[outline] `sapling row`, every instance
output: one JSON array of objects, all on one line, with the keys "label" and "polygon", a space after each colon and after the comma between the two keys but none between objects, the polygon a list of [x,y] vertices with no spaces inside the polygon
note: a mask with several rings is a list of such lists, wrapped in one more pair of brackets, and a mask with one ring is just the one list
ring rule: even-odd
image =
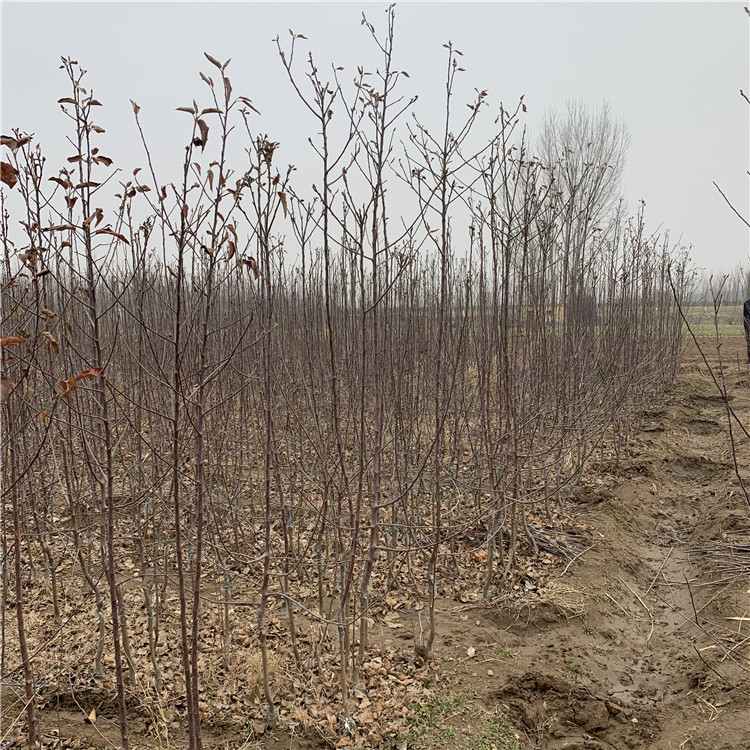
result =
[{"label": "sapling row", "polygon": [[[315,128],[310,140],[318,170],[310,185],[284,159],[284,147],[258,129],[262,121],[249,98],[234,93],[227,65],[208,54],[203,105],[184,106],[184,159],[173,175],[159,174],[136,102],[132,114],[143,144],[143,168],[122,172],[102,152],[108,139],[93,117],[98,104],[75,61],[63,60],[72,91],[60,103],[70,119],[73,154],[57,172],[47,163],[38,143],[18,132],[4,145],[14,179],[4,179],[2,230],[4,607],[15,607],[16,627],[4,630],[3,675],[22,674],[27,742],[35,742],[45,624],[29,626],[23,615],[48,595],[67,678],[74,659],[89,654],[93,678],[114,686],[122,748],[129,747],[128,717],[137,696],[183,711],[190,750],[201,749],[208,680],[235,673],[248,643],[259,654],[258,717],[272,724],[285,719],[279,663],[321,682],[335,671],[341,732],[355,733],[353,690],[359,689],[389,597],[408,597],[420,612],[414,659],[437,660],[440,601],[462,589],[480,601],[504,592],[519,567],[540,553],[571,492],[593,461],[615,463],[641,408],[673,379],[679,359],[682,329],[668,278],[677,279],[677,302],[687,289],[686,261],[664,239],[644,235],[642,214],[629,219],[617,197],[626,137],[609,112],[574,109],[548,125],[542,144],[532,143],[523,127],[524,102],[491,113],[488,92],[476,91],[467,111],[460,97],[461,51],[447,44],[444,119],[435,127],[421,120],[394,55],[394,14],[390,8],[384,34],[362,19],[382,59],[373,76],[361,69],[350,86],[337,68],[327,77],[310,56],[300,65],[301,34],[277,45],[281,64]],[[492,136],[482,143],[477,123],[496,117]],[[88,612],[86,640],[79,639],[83,621],[70,612]]]}]

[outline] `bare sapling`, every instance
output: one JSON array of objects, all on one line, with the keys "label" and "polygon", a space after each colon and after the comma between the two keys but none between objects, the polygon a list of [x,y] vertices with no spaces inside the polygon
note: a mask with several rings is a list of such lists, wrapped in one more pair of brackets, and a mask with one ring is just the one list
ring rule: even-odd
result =
[{"label": "bare sapling", "polygon": [[[107,169],[111,161],[103,158],[91,143],[96,133],[96,126],[92,118],[92,108],[101,105],[81,84],[84,73],[71,59],[63,59],[63,66],[71,83],[72,97],[62,103],[73,108],[69,115],[75,129],[73,142],[79,182],[76,188],[80,202],[81,225],[79,234],[83,263],[81,273],[85,294],[80,303],[85,309],[89,325],[87,336],[89,343],[88,351],[82,353],[89,365],[94,407],[91,428],[96,440],[86,455],[92,478],[98,488],[101,518],[101,556],[110,595],[110,606],[121,744],[124,750],[128,750],[129,742],[122,661],[121,623],[115,555],[115,472],[113,462],[113,440],[110,419],[110,400],[107,392],[105,368],[106,359],[102,317],[107,313],[98,302],[102,276],[106,269],[107,259],[111,260],[117,244],[122,241],[116,231],[96,228],[103,218],[103,212],[94,205],[100,183],[93,178],[95,168]],[[108,243],[103,258],[94,258],[98,243],[104,239]]]},{"label": "bare sapling", "polygon": [[459,200],[463,189],[459,180],[458,172],[468,159],[460,154],[486,97],[486,91],[479,92],[474,102],[469,105],[471,113],[454,134],[452,120],[453,92],[456,75],[464,69],[459,67],[458,58],[463,54],[450,44],[444,45],[448,48],[444,128],[438,141],[426,128],[418,123],[410,133],[411,150],[406,154],[406,178],[419,200],[420,218],[429,231],[430,222],[437,221],[440,230],[429,235],[438,258],[439,270],[439,286],[437,294],[437,330],[433,353],[433,421],[434,435],[431,453],[433,471],[430,494],[430,510],[432,539],[427,567],[427,592],[430,629],[424,649],[427,657],[431,659],[436,631],[435,605],[437,589],[438,558],[442,539],[444,479],[443,474],[445,425],[449,408],[449,379],[456,374],[450,370],[446,348],[451,315],[449,299],[449,277],[452,257],[450,223],[450,211],[453,204]]}]

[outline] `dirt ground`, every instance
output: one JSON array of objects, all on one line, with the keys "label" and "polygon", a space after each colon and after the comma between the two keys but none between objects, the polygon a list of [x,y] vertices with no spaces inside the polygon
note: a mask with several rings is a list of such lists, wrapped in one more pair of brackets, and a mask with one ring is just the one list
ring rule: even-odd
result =
[{"label": "dirt ground", "polygon": [[[401,732],[389,734],[367,711],[370,700],[359,695],[361,728],[369,727],[368,745],[382,732],[382,748],[462,747],[471,750],[573,749],[736,750],[750,746],[750,513],[736,476],[730,446],[726,405],[691,343],[671,393],[647,411],[625,454],[594,466],[580,487],[571,488],[569,513],[578,531],[576,553],[551,566],[541,586],[534,566],[517,579],[516,596],[490,604],[442,599],[434,663],[406,662],[419,621],[405,606],[373,634],[383,653],[371,662],[401,685],[427,686],[415,704],[407,692],[394,693],[395,713],[403,716]],[[104,737],[116,738],[112,723],[86,721],[88,706],[62,705],[41,712],[48,747],[111,747]],[[330,746],[323,736],[289,721],[281,730],[239,734],[206,728],[206,748],[314,748]],[[750,427],[750,368],[744,364],[744,339],[727,337],[722,344],[723,373],[733,410],[746,429]],[[733,430],[740,472],[750,487],[750,442],[737,425]],[[135,717],[131,727],[135,747],[167,747],[147,735],[147,720]],[[704,350],[716,369],[719,360],[711,339],[703,339]],[[55,736],[75,737],[74,742],[55,743]],[[359,743],[346,737],[337,746]]]},{"label": "dirt ground", "polygon": [[[516,607],[515,611],[483,609],[444,613],[441,658],[455,660],[455,690],[471,686],[485,711],[500,711],[512,722],[519,747],[551,750],[580,748],[730,750],[750,747],[750,514],[733,468],[725,404],[695,348],[690,344],[671,395],[648,411],[630,446],[630,454],[617,469],[598,471],[573,495],[574,515],[589,528],[589,548],[557,580],[558,598],[545,596],[546,604]],[[750,370],[744,363],[744,339],[726,338],[721,353],[731,406],[746,428],[750,425]],[[734,426],[738,463],[745,482],[750,485],[750,441]],[[709,339],[700,341],[713,367],[719,364],[715,344]],[[473,646],[477,654],[468,659],[467,648]]]}]

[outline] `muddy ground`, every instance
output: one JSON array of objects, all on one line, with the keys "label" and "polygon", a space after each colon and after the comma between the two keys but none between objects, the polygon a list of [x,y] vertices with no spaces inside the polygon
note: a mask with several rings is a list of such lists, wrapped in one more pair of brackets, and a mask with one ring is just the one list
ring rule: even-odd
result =
[{"label": "muddy ground", "polygon": [[[750,513],[734,470],[726,406],[693,344],[689,346],[672,392],[646,412],[624,455],[599,464],[578,487],[571,488],[568,511],[578,532],[576,553],[556,564],[539,587],[534,566],[518,580],[517,596],[488,604],[441,599],[436,657],[432,664],[406,663],[398,654],[409,653],[419,622],[406,606],[396,616],[400,621],[378,631],[385,666],[404,673],[402,683],[425,687],[417,703],[395,694],[404,721],[398,734],[382,731],[382,748],[464,747],[471,750],[635,748],[701,750],[738,750],[750,747]],[[114,724],[87,720],[88,706],[58,705],[41,712],[49,747],[112,747]],[[293,722],[271,733],[259,727],[243,733],[206,729],[206,748],[317,748],[336,743]],[[744,339],[726,338],[721,350],[731,407],[745,428],[750,428],[750,369],[744,363]],[[733,431],[740,474],[750,486],[750,442],[737,425]],[[148,722],[134,716],[133,737],[135,747],[162,747],[145,729]],[[704,350],[716,369],[719,360],[710,339],[703,339]],[[379,721],[370,719],[366,743],[372,747]],[[339,745],[359,744],[357,736],[340,740]],[[359,717],[366,715],[369,698],[363,698]]]}]

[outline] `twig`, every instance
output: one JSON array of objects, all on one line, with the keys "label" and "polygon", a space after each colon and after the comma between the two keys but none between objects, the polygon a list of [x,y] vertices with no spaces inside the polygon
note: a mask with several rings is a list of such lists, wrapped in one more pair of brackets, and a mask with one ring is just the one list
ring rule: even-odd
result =
[{"label": "twig", "polygon": [[732,210],[748,228],[750,228],[750,224],[746,218],[740,214],[715,181],[712,182]]},{"label": "twig", "polygon": [[648,644],[655,630],[655,620],[651,611],[642,598],[622,577],[618,576],[619,580],[624,584],[639,601],[649,615],[651,628],[646,640],[646,644]]},{"label": "twig", "polygon": [[[7,728],[4,735],[0,738],[3,748],[8,740],[10,734],[19,721],[24,715],[26,711],[29,701],[27,700],[17,717],[14,719],[9,728]],[[36,698],[36,695],[33,697]]]},{"label": "twig", "polygon": [[727,658],[731,658],[732,653],[742,646],[750,642],[750,635],[736,644],[730,649],[726,649],[724,654],[720,660],[722,662],[726,660]]},{"label": "twig", "polygon": [[578,560],[581,557],[588,551],[592,549],[596,546],[596,542],[583,550],[572,558],[570,560],[566,565],[559,577],[561,577],[565,575],[572,564]]},{"label": "twig", "polygon": [[711,713],[709,717],[708,722],[714,721],[718,717],[719,713],[718,709],[704,698],[701,696],[696,695],[696,698],[705,704],[709,709]]},{"label": "twig", "polygon": [[732,683],[724,676],[708,663],[693,643],[693,648],[699,657],[706,667],[719,677],[722,681],[726,683],[729,689],[739,689],[743,694],[748,695],[747,691],[742,690],[740,686],[741,683]]},{"label": "twig", "polygon": [[671,547],[660,567],[656,574],[652,580],[648,588],[645,593],[645,595],[648,595],[662,571],[674,549],[674,547]]},{"label": "twig", "polygon": [[609,593],[605,592],[605,595],[628,617],[630,617],[630,613],[615,599]]},{"label": "twig", "polygon": [[699,626],[699,621],[698,614],[691,589],[690,584],[685,574],[683,574],[684,579],[687,587],[691,602],[691,605],[693,610],[695,622],[696,625]]}]

